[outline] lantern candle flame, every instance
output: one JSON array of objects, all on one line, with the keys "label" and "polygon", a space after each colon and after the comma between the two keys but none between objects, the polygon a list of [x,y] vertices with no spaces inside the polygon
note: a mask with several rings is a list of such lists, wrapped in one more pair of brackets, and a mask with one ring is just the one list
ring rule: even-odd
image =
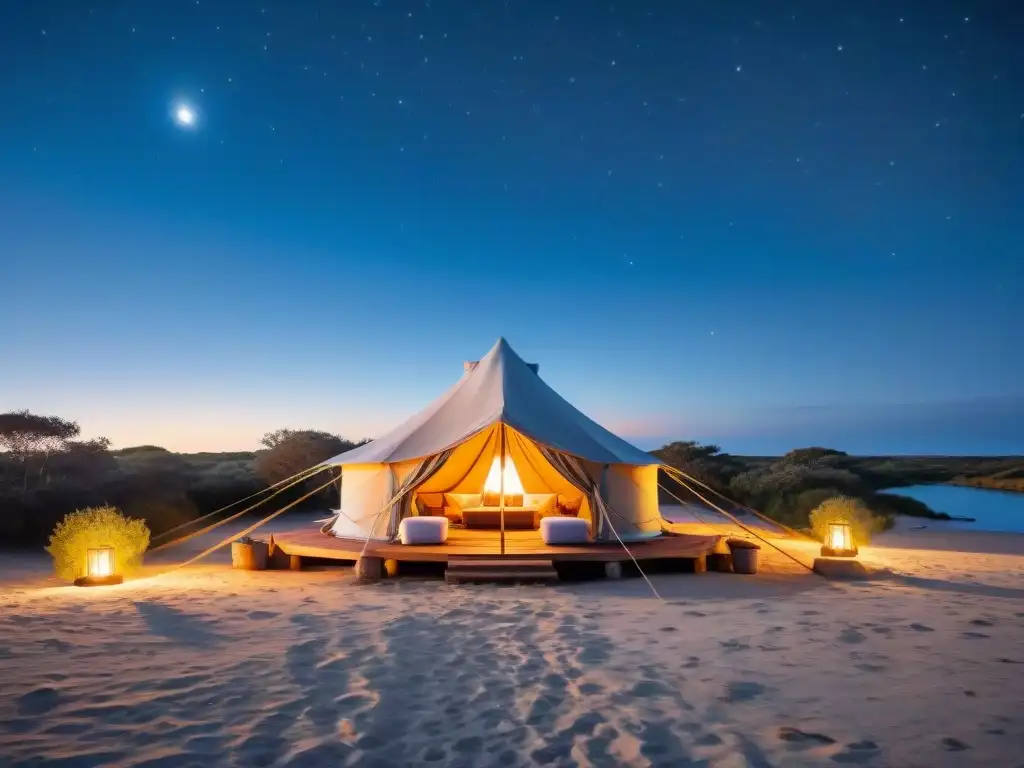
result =
[{"label": "lantern candle flame", "polygon": [[115,572],[115,557],[114,548],[110,546],[101,546],[94,548],[89,548],[87,552],[86,565],[86,575],[74,581],[77,586],[93,586],[117,584],[122,583],[123,577]]},{"label": "lantern candle flame", "polygon": [[114,571],[113,560],[113,548],[109,547],[101,547],[88,549],[88,557],[87,576],[95,578],[104,578],[112,575]]},{"label": "lantern candle flame", "polygon": [[820,549],[823,556],[840,557],[855,557],[858,553],[851,524],[846,519],[828,523],[825,541]]}]

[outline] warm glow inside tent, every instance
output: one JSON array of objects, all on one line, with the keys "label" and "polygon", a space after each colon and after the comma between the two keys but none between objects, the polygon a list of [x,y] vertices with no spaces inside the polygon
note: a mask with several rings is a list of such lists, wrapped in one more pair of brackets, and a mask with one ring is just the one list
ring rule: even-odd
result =
[{"label": "warm glow inside tent", "polygon": [[498,530],[496,526],[533,528],[547,515],[570,515],[588,520],[594,539],[634,541],[659,535],[662,529],[657,490],[658,459],[619,438],[578,411],[540,379],[537,366],[525,363],[501,338],[481,361],[465,364],[463,374],[455,386],[414,417],[378,439],[328,460],[325,465],[341,467],[341,509],[324,531],[343,538],[394,540],[401,519],[417,515],[443,515],[454,523]]}]

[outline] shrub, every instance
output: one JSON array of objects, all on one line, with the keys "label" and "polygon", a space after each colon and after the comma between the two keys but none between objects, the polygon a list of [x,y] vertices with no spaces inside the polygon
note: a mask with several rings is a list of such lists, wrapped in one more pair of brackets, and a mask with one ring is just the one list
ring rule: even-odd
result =
[{"label": "shrub", "polygon": [[861,499],[844,496],[835,496],[824,501],[811,511],[809,518],[811,528],[819,540],[825,540],[828,524],[840,520],[848,521],[852,528],[855,541],[859,544],[870,543],[871,535],[886,529],[891,525],[891,519],[883,516],[876,516]]},{"label": "shrub", "polygon": [[143,555],[149,544],[150,536],[149,529],[143,521],[126,517],[115,507],[107,505],[77,510],[66,515],[56,526],[46,550],[53,558],[55,575],[59,578],[70,581],[84,574],[88,548],[111,545],[114,549],[115,572],[130,575],[141,567]]},{"label": "shrub", "polygon": [[800,522],[801,527],[806,527],[810,525],[810,516],[812,511],[829,499],[844,496],[841,490],[827,487],[813,489],[804,491],[797,495],[792,504],[794,517]]}]

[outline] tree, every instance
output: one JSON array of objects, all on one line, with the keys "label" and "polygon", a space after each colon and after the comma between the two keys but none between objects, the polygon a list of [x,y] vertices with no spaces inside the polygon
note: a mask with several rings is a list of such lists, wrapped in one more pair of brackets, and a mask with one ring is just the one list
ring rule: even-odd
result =
[{"label": "tree", "polygon": [[791,450],[782,457],[782,461],[787,461],[791,463],[804,464],[808,464],[830,459],[844,457],[848,457],[847,453],[838,450],[820,447],[816,446]]},{"label": "tree", "polygon": [[80,434],[80,427],[78,423],[55,416],[41,416],[30,413],[27,409],[0,414],[0,445],[19,459],[22,464],[22,491],[28,491],[30,463],[32,458],[41,455],[38,473],[39,482],[42,482],[44,470],[50,454],[63,449],[68,442]]},{"label": "tree", "polygon": [[743,470],[743,465],[732,456],[722,452],[718,445],[703,445],[695,441],[675,441],[651,452],[666,464],[682,471],[697,480],[721,492],[728,488],[729,480]]},{"label": "tree", "polygon": [[259,473],[269,483],[274,483],[297,474],[338,454],[356,447],[366,441],[357,443],[327,432],[316,430],[301,430],[281,429],[265,434],[261,441],[267,450],[260,453],[256,460]]}]

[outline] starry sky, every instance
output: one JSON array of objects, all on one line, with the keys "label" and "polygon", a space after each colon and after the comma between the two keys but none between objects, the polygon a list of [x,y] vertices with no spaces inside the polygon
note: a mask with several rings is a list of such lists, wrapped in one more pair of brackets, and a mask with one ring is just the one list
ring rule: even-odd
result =
[{"label": "starry sky", "polygon": [[121,446],[150,442],[181,450],[249,449],[270,428],[315,426],[355,438],[374,435],[427,404],[503,334],[569,401],[646,448],[666,439],[711,440],[734,452],[771,453],[814,443],[865,453],[1024,453],[1024,299],[1024,46],[1024,6],[1016,2],[819,0],[726,1],[443,0],[158,0],[37,0],[3,5],[0,17],[0,259],[2,267],[0,407],[61,414]]}]

